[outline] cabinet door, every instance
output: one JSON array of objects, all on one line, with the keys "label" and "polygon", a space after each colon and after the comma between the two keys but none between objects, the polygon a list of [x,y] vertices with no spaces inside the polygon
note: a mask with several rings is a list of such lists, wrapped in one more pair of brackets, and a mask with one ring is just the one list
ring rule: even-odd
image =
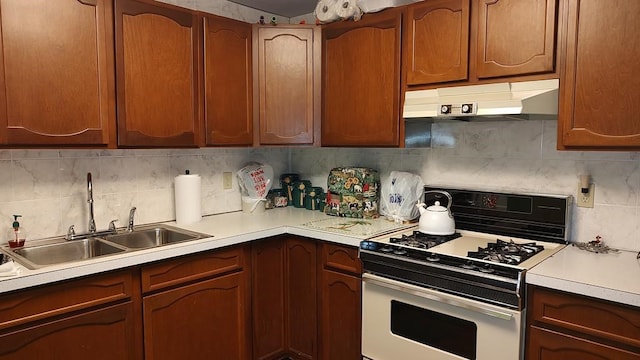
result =
[{"label": "cabinet door", "polygon": [[320,292],[320,336],[319,359],[332,360],[337,359],[352,360],[361,359],[361,278],[325,269],[321,271]]},{"label": "cabinet door", "polygon": [[604,148],[640,148],[640,102],[636,100],[640,90],[640,73],[637,62],[640,57],[640,22],[636,20],[640,11],[640,2],[633,0],[618,0],[613,2],[605,0],[570,0],[568,4],[568,25],[566,33],[566,61],[561,71],[561,79],[558,125],[558,137],[559,147]]},{"label": "cabinet door", "polygon": [[554,72],[555,54],[556,12],[556,0],[475,0],[476,4],[477,26],[477,67],[476,72],[478,79],[516,75],[521,75],[550,72]]},{"label": "cabinet door", "polygon": [[284,243],[280,237],[270,239],[261,240],[252,244],[252,300],[253,322],[253,359],[273,359],[286,353],[285,323],[284,319],[285,303],[285,258]]},{"label": "cabinet door", "polygon": [[243,271],[147,296],[143,300],[145,359],[250,359],[250,325],[248,305],[250,300],[248,292],[248,282]]},{"label": "cabinet door", "polygon": [[205,138],[206,144],[212,146],[219,145],[250,146],[253,142],[252,94],[253,88],[253,82],[251,65],[252,49],[252,28],[251,24],[215,16],[208,15],[203,19],[204,29],[204,113],[206,134]]},{"label": "cabinet door", "polygon": [[534,326],[530,326],[528,333],[527,359],[536,360],[611,360],[636,360],[640,359],[640,353],[632,352],[580,338],[541,328]]},{"label": "cabinet door", "polygon": [[320,100],[320,30],[319,26],[273,27],[256,26],[254,30],[255,46],[254,62],[257,90],[256,98],[257,120],[254,125],[258,128],[258,138],[256,142],[265,145],[298,144],[314,144],[316,133],[316,124],[319,124]]},{"label": "cabinet door", "polygon": [[118,0],[116,4],[115,26],[116,38],[116,59],[118,118],[118,145],[122,147],[180,147],[197,146],[199,142],[200,114],[198,106],[198,90],[199,24],[196,20],[196,16],[187,10],[166,5],[138,2],[131,0]]},{"label": "cabinet door", "polygon": [[317,307],[316,284],[317,279],[316,254],[316,241],[295,237],[291,237],[286,240],[287,260],[286,313],[289,337],[289,351],[295,359],[317,359]]},{"label": "cabinet door", "polygon": [[61,1],[39,0],[1,0],[0,5],[1,38],[0,78],[0,142],[12,145],[96,145],[103,146],[115,143],[115,84],[114,80],[112,6],[109,0],[67,0]]},{"label": "cabinet door", "polygon": [[322,93],[323,100],[322,129],[321,141],[323,146],[399,146],[400,104],[400,64],[402,14],[399,8],[392,8],[379,13],[365,15],[359,22],[337,22],[326,25],[322,32],[322,52],[323,56],[322,71],[323,84]]},{"label": "cabinet door", "polygon": [[123,304],[81,313],[53,321],[23,327],[17,330],[0,333],[0,359],[5,360],[42,359],[47,360],[51,359],[80,360],[105,360],[122,359],[137,360],[142,359],[141,345],[134,331],[134,307],[131,301]]},{"label": "cabinet door", "polygon": [[469,0],[437,0],[417,3],[407,7],[407,18],[405,29],[406,72],[408,85],[417,85],[462,80],[468,80],[469,19],[470,7]]}]

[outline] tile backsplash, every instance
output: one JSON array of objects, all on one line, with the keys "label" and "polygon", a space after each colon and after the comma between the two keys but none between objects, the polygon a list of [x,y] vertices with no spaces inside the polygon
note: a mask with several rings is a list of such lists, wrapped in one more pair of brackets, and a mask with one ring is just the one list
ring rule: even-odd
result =
[{"label": "tile backsplash", "polygon": [[[271,165],[277,175],[287,171],[286,162],[289,152],[286,148],[270,149],[106,150],[86,151],[68,150],[10,150],[0,151],[0,229],[4,235],[11,225],[12,214],[22,214],[21,223],[26,229],[30,238],[41,238],[65,234],[70,225],[75,225],[76,232],[84,232],[88,229],[87,173],[92,172],[94,207],[96,225],[99,230],[107,228],[109,221],[117,218],[119,226],[126,226],[130,207],[136,206],[136,224],[175,220],[173,178],[188,169],[193,174],[199,174],[202,178],[202,210],[205,215],[241,210],[240,193],[234,173],[251,160]],[[224,171],[234,172],[233,188],[223,191],[222,175]]]},{"label": "tile backsplash", "polygon": [[326,184],[326,177],[331,168],[337,166],[365,166],[379,169],[383,183],[391,170],[409,171],[420,175],[426,184],[437,184],[487,190],[556,194],[576,196],[580,174],[590,174],[595,185],[595,208],[580,208],[573,206],[570,240],[583,242],[594,240],[596,235],[600,235],[609,246],[632,250],[640,250],[640,224],[638,215],[640,187],[640,155],[634,152],[600,152],[556,151],[557,122],[548,120],[529,120],[525,121],[485,122],[436,122],[432,128],[432,147],[425,149],[378,149],[344,148],[297,149],[293,151],[291,168],[316,184]]},{"label": "tile backsplash", "polygon": [[[556,121],[463,122],[434,123],[432,131],[432,148],[418,149],[351,148],[214,148],[192,149],[135,150],[0,150],[0,231],[9,230],[12,214],[23,214],[22,222],[32,239],[64,234],[73,223],[78,231],[86,231],[88,215],[86,173],[91,172],[93,176],[95,218],[99,229],[105,229],[111,219],[118,219],[119,226],[126,226],[129,208],[137,206],[136,224],[174,220],[173,179],[187,169],[202,176],[202,210],[205,215],[241,210],[240,194],[235,176],[235,172],[252,160],[272,165],[276,177],[285,172],[296,172],[316,185],[326,187],[327,176],[331,168],[339,166],[364,166],[378,169],[384,183],[393,169],[418,173],[427,184],[438,184],[491,190],[576,195],[580,174],[589,173],[595,186],[595,208],[572,208],[571,239],[575,241],[590,241],[600,234],[609,246],[633,250],[640,249],[640,223],[638,214],[640,187],[640,155],[634,152],[581,152],[556,150]],[[234,172],[232,189],[223,191],[221,174],[226,171]]]}]

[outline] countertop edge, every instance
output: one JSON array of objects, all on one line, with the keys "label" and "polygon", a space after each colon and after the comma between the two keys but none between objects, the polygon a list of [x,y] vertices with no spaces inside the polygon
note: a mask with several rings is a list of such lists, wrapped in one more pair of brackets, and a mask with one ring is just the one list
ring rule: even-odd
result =
[{"label": "countertop edge", "polygon": [[598,299],[636,307],[640,307],[640,264],[634,252],[623,251],[612,254],[598,254],[585,251],[573,246],[568,246],[527,271],[525,278],[527,284],[539,286]]},{"label": "countertop edge", "polygon": [[[180,228],[215,235],[206,238],[166,246],[111,255],[102,259],[98,258],[80,262],[48,266],[44,268],[35,270],[27,269],[16,263],[20,275],[14,276],[0,277],[0,294],[53,283],[105,272],[119,270],[135,266],[141,266],[153,262],[215,249],[236,245],[280,235],[290,234],[357,247],[362,238],[353,237],[306,228],[301,225],[307,222],[324,218],[323,213],[297,209],[286,209],[271,210],[260,215],[249,215],[237,212],[214,215],[204,218],[202,222],[189,225],[179,225],[172,221],[159,223]],[[224,229],[219,236],[212,230],[222,223],[226,224],[230,223],[241,230],[234,230]]]}]

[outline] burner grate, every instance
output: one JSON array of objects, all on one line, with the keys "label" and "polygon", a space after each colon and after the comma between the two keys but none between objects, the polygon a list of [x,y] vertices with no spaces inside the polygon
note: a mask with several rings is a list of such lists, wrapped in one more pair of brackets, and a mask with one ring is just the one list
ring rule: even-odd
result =
[{"label": "burner grate", "polygon": [[544,250],[544,246],[536,244],[535,242],[528,242],[519,244],[512,241],[514,240],[505,241],[497,238],[496,242],[487,244],[487,247],[483,248],[478,247],[478,251],[472,251],[468,252],[468,257],[500,263],[503,263],[511,265],[517,265],[533,256],[534,255]]},{"label": "burner grate", "polygon": [[412,247],[422,249],[428,249],[435,246],[454,239],[460,237],[462,234],[456,233],[449,235],[432,235],[423,233],[415,229],[411,235],[404,234],[400,237],[394,237],[390,238],[389,242],[394,244]]}]

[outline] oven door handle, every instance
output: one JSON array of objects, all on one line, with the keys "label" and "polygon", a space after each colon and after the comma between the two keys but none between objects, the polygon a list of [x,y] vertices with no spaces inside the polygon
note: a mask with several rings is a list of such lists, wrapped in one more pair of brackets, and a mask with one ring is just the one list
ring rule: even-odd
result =
[{"label": "oven door handle", "polygon": [[442,293],[432,290],[423,288],[378,276],[367,273],[362,274],[363,281],[375,284],[380,286],[410,294],[431,300],[446,303],[450,305],[481,313],[486,315],[505,320],[509,320],[513,319],[514,315],[508,312],[501,311],[470,302],[467,302],[451,295]]}]

